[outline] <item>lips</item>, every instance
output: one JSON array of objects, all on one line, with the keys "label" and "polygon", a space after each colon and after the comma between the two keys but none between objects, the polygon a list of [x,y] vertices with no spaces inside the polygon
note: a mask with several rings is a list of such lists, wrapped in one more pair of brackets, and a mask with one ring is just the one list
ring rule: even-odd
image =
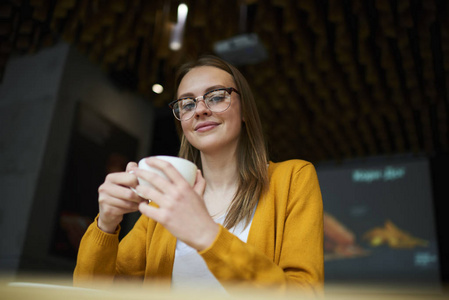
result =
[{"label": "lips", "polygon": [[194,129],[194,130],[198,132],[202,132],[210,130],[218,126],[220,124],[216,122],[206,121],[208,122],[202,122],[196,125]]}]

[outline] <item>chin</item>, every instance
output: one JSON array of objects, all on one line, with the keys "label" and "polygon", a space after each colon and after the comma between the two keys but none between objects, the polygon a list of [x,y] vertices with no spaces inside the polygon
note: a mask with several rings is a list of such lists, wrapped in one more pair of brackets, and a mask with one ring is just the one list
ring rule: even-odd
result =
[{"label": "chin", "polygon": [[210,153],[218,151],[222,151],[224,149],[229,149],[233,145],[236,147],[238,143],[238,136],[233,136],[232,138],[228,135],[216,133],[212,133],[203,135],[203,134],[199,135],[195,133],[186,137],[190,144],[194,147],[200,151],[204,153]]},{"label": "chin", "polygon": [[220,145],[215,142],[207,142],[201,141],[203,142],[191,143],[191,145],[197,149],[202,152],[209,152],[214,151],[217,149],[221,149],[219,148],[223,145]]}]

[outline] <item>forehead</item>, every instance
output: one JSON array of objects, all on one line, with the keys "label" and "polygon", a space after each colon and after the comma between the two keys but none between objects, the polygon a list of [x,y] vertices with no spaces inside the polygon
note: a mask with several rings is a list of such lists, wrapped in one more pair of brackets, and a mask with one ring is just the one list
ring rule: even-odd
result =
[{"label": "forehead", "polygon": [[217,86],[230,87],[234,87],[234,81],[231,75],[225,71],[221,69],[215,67],[207,66],[203,66],[199,67],[196,67],[191,70],[184,76],[179,85],[178,90],[178,95],[188,94],[197,95],[205,93],[210,87]]}]

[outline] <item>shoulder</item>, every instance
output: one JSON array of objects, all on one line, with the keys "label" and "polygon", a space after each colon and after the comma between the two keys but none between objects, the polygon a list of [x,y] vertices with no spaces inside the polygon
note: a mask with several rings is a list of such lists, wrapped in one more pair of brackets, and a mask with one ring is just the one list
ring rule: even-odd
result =
[{"label": "shoulder", "polygon": [[[310,203],[314,202],[321,206],[321,192],[316,171],[314,165],[310,162],[298,159],[294,159],[276,163],[270,162],[269,170],[270,192],[278,198],[278,202],[282,199],[286,199],[288,204],[294,205],[298,203]],[[305,201],[298,201],[301,199]],[[318,201],[313,201],[314,199]]]},{"label": "shoulder", "polygon": [[270,177],[284,176],[288,174],[296,174],[300,173],[305,175],[306,174],[316,174],[315,168],[312,163],[304,160],[298,159],[293,159],[280,162],[271,162],[270,160],[269,167],[269,173]]},{"label": "shoulder", "polygon": [[276,163],[270,161],[269,174],[269,194],[276,198],[275,202],[282,206],[285,202],[289,208],[290,209],[297,205],[301,206],[305,203],[312,204],[310,203],[315,203],[319,209],[322,205],[321,191],[316,170],[313,164],[308,161],[298,159],[294,159]]},{"label": "shoulder", "polygon": [[270,162],[269,169],[269,178],[270,186],[274,187],[278,187],[283,186],[284,188],[289,187],[296,187],[301,189],[306,188],[318,187],[318,178],[316,170],[312,163],[304,160],[296,159],[289,160],[275,163],[276,162]]}]

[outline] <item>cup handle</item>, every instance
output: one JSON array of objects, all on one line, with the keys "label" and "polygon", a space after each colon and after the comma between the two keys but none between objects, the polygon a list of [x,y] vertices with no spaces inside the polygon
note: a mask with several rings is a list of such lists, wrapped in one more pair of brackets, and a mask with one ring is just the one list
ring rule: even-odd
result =
[{"label": "cup handle", "polygon": [[153,200],[147,199],[136,190],[135,188],[131,187],[129,188],[140,197],[144,199],[148,200],[149,203],[153,202],[151,201]]},{"label": "cup handle", "polygon": [[[132,191],[140,197],[149,201],[147,202],[150,203],[153,201],[149,199],[147,199],[134,188],[133,187],[129,187]],[[134,174],[134,171],[131,171],[128,173],[133,174]]]}]

